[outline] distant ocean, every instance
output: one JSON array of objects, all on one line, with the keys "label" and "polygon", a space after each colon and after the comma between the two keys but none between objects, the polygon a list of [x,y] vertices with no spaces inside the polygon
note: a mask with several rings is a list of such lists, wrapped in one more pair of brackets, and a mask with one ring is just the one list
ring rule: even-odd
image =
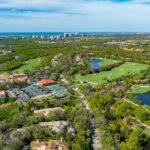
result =
[{"label": "distant ocean", "polygon": [[[0,32],[0,36],[2,37],[15,36],[25,36],[40,35],[46,35],[44,36],[49,35],[63,35],[65,33],[76,33],[74,32]],[[80,34],[132,34],[134,33],[128,32],[77,32]]]}]

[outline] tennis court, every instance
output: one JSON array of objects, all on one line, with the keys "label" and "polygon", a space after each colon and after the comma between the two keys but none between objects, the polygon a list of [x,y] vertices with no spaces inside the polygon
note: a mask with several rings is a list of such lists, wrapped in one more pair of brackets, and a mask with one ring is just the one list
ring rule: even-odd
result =
[{"label": "tennis court", "polygon": [[35,96],[43,95],[47,93],[47,92],[38,87],[34,86],[30,86],[23,89],[23,91],[28,95],[32,97]]},{"label": "tennis court", "polygon": [[51,92],[51,93],[58,92],[66,91],[66,88],[64,86],[57,84],[51,84],[53,85],[49,85],[45,86],[47,85],[43,86]]}]

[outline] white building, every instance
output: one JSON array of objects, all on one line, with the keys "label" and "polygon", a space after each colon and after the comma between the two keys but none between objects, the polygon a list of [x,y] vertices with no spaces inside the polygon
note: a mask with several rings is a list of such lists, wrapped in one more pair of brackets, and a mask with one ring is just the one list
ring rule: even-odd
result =
[{"label": "white building", "polygon": [[52,34],[50,37],[51,40],[54,40],[55,38]]},{"label": "white building", "polygon": [[69,37],[74,37],[74,33],[69,33]]},{"label": "white building", "polygon": [[41,37],[41,39],[44,39],[45,38],[42,34]]},{"label": "white building", "polygon": [[59,36],[58,34],[56,37],[57,40],[60,40],[61,38],[60,34]]},{"label": "white building", "polygon": [[38,35],[36,35],[35,38],[38,38]]},{"label": "white building", "polygon": [[77,32],[76,31],[75,36],[79,36],[79,33]]},{"label": "white building", "polygon": [[6,97],[6,91],[4,90],[0,90],[0,98],[5,97]]},{"label": "white building", "polygon": [[70,36],[69,35],[68,33],[64,33],[64,36],[65,38]]},{"label": "white building", "polygon": [[32,36],[33,40],[35,37],[33,34]]}]

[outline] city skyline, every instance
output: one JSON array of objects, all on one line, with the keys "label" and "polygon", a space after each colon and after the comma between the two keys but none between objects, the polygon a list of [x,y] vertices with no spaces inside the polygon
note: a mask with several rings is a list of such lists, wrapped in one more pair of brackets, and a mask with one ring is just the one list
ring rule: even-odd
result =
[{"label": "city skyline", "polygon": [[149,16],[150,12],[150,2],[147,0],[77,0],[73,2],[70,0],[55,0],[55,2],[51,0],[34,0],[30,1],[28,0],[24,1],[14,0],[0,0],[0,32],[61,32],[150,32],[149,26],[150,24]]}]

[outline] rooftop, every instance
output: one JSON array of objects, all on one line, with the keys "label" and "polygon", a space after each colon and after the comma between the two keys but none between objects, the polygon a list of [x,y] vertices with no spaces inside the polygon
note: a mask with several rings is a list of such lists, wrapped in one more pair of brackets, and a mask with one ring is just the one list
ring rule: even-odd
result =
[{"label": "rooftop", "polygon": [[19,80],[17,81],[24,82],[27,80],[27,77],[22,77],[17,79]]},{"label": "rooftop", "polygon": [[51,121],[49,122],[41,122],[40,121],[39,126],[43,128],[46,127],[48,127],[52,130],[58,132],[65,132],[63,133],[67,132],[72,133],[70,134],[75,135],[75,129],[73,127],[71,122],[63,121]]},{"label": "rooftop", "polygon": [[0,90],[0,93],[5,93],[7,91],[3,90]]},{"label": "rooftop", "polygon": [[0,78],[2,80],[8,79],[10,77],[7,75],[1,75]]},{"label": "rooftop", "polygon": [[56,107],[54,108],[45,108],[47,109],[34,110],[34,113],[41,113],[45,115],[49,115],[47,114],[51,111],[63,111],[65,110],[60,107]]},{"label": "rooftop", "polygon": [[48,79],[44,79],[46,80],[42,80],[38,82],[39,84],[43,85],[52,83],[56,83],[56,81]]},{"label": "rooftop", "polygon": [[81,80],[80,83],[87,83],[89,81],[83,80]]},{"label": "rooftop", "polygon": [[18,73],[14,74],[11,75],[15,76],[24,76],[26,74],[22,73]]},{"label": "rooftop", "polygon": [[61,150],[59,149],[64,150],[68,149],[68,144],[66,142],[62,142],[59,140],[49,140],[48,142],[44,141],[41,142],[37,141],[33,141],[31,144],[31,146],[33,150],[38,149],[39,149],[41,146],[43,150]]}]

